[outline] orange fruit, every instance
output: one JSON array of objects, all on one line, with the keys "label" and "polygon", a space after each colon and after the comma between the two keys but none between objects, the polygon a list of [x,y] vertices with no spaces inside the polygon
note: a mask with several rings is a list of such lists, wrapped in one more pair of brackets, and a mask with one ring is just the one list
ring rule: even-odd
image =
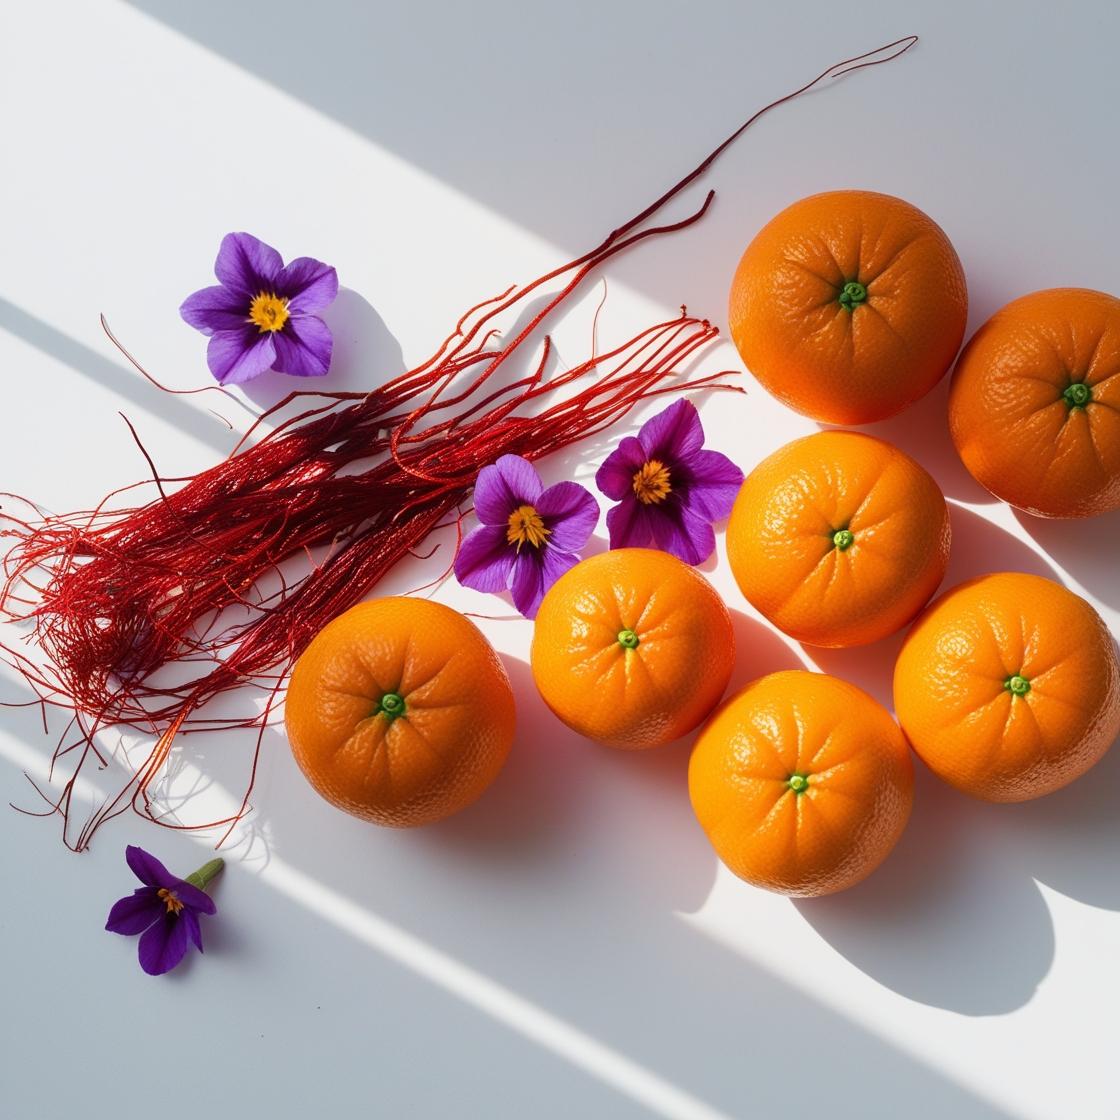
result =
[{"label": "orange fruit", "polygon": [[447,817],[475,801],[495,779],[506,759],[515,733],[515,710],[511,687],[501,662],[478,628],[450,607],[423,599],[395,597],[359,604],[334,619],[313,640],[295,664],[285,703],[286,728],[295,759],[312,786],[329,802],[351,814],[386,826],[403,827],[422,825]]},{"label": "orange fruit", "polygon": [[1094,290],[1068,288],[1034,292],[1008,303],[976,331],[960,357],[950,387],[949,414],[952,437],[962,461],[978,482],[998,497],[1030,513],[1047,517],[1085,517],[1120,509],[1120,299]]},{"label": "orange fruit", "polygon": [[933,594],[944,575],[949,556],[950,528],[946,503],[936,482],[919,464],[894,446],[865,434],[829,430],[790,442],[762,461],[744,480],[727,527],[727,552],[732,571],[744,595],[773,625],[802,642],[829,647],[864,645],[894,632],[910,621]]},{"label": "orange fruit", "polygon": [[928,392],[949,368],[964,336],[967,314],[967,290],[962,264],[943,230],[924,213],[901,199],[869,191],[845,190],[808,196],[783,210],[759,232],[744,253],[731,285],[729,320],[732,337],[745,364],[768,391],[789,406],[818,420],[841,424],[865,424],[889,417]]},{"label": "orange fruit", "polygon": [[792,669],[759,678],[726,702],[704,727],[691,755],[688,779],[692,807],[718,856],[735,874],[755,885],[789,895],[808,897],[846,889],[870,874],[887,856],[908,822],[913,796],[913,767],[904,736],[887,711],[857,686],[824,674]]},{"label": "orange fruit", "polygon": [[552,711],[568,726],[584,736],[627,749],[643,749],[668,742],[693,730],[714,709],[727,685],[734,660],[734,635],[727,608],[709,583],[697,571],[663,551],[627,547],[587,558],[559,578],[546,594],[536,617],[531,649],[531,669],[541,696]]},{"label": "orange fruit", "polygon": [[940,596],[916,622],[899,655],[894,674],[895,709],[903,729],[917,753],[936,774],[960,790],[987,801],[1024,801],[1062,788],[1095,765],[1120,732],[1120,673],[1113,641],[1101,618],[1086,601],[1049,579],[1021,573],[988,574],[961,584]]}]

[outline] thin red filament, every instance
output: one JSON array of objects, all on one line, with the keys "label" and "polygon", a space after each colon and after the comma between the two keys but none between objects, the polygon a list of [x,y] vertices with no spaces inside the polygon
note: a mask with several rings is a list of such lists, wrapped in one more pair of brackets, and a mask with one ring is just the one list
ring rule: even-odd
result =
[{"label": "thin red filament", "polygon": [[[66,759],[68,775],[56,797],[41,790],[46,814],[62,814],[64,843],[81,851],[103,823],[130,808],[170,828],[233,827],[247,807],[263,734],[289,669],[314,635],[332,618],[367,595],[402,557],[415,553],[434,528],[459,523],[479,469],[506,453],[537,459],[610,427],[642,400],[687,388],[728,388],[720,373],[681,381],[679,371],[718,331],[686,313],[650,327],[629,341],[559,373],[547,374],[552,348],[546,335],[537,362],[504,384],[497,372],[522,356],[544,322],[608,259],[647,238],[684,229],[704,216],[714,192],[689,217],[639,230],[765,112],[830,78],[898,57],[917,41],[913,36],[831,66],[811,82],[758,111],[685,177],[587,253],[528,283],[470,308],[427,361],[370,392],[294,392],[255,421],[227,459],[190,479],[163,478],[133,430],[158,496],[136,508],[110,508],[124,487],[89,512],[11,520],[0,610],[30,623],[29,639],[43,656],[34,660],[16,647],[0,647],[35,692],[37,703],[68,709],[72,715],[52,757],[52,768]],[[179,734],[254,726],[258,733],[247,791],[238,812],[222,820],[187,826],[169,820],[154,807],[150,792]],[[72,833],[74,788],[85,765],[108,765],[95,736],[113,727],[157,736],[149,754],[118,793]],[[243,720],[206,716],[207,701],[244,685],[265,689],[264,711]],[[559,286],[512,340],[495,346],[498,320],[554,281]],[[282,565],[303,552],[312,563],[292,582]],[[266,596],[260,584],[274,577],[280,588]],[[162,678],[168,666],[180,670],[172,683]],[[246,615],[230,623],[230,611],[241,607]],[[266,418],[276,426],[256,438]],[[311,550],[326,547],[326,557],[314,560]],[[288,417],[294,403],[309,406]]]}]

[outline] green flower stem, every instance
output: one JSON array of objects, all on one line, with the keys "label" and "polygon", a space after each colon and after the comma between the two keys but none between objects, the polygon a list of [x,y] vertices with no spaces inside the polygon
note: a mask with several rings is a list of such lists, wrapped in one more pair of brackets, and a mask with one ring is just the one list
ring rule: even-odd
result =
[{"label": "green flower stem", "polygon": [[1015,696],[1025,696],[1030,690],[1030,684],[1028,680],[1020,675],[1016,674],[1008,678],[1003,686]]},{"label": "green flower stem", "polygon": [[802,794],[809,788],[809,779],[807,775],[795,774],[788,779],[789,788],[797,794]]},{"label": "green flower stem", "polygon": [[632,650],[638,647],[639,643],[639,638],[635,631],[631,629],[622,629],[618,635],[618,643],[627,649]]},{"label": "green flower stem", "polygon": [[185,877],[185,881],[201,890],[205,891],[208,885],[222,870],[224,866],[224,859],[216,858],[209,861],[192,873]]},{"label": "green flower stem", "polygon": [[834,546],[841,551],[847,550],[854,542],[854,535],[850,530],[845,528],[837,531],[833,534],[832,539]]}]

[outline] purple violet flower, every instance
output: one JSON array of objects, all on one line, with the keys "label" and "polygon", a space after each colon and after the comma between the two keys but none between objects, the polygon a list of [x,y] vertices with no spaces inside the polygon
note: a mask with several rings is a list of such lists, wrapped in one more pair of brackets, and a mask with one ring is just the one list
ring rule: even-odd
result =
[{"label": "purple violet flower", "polygon": [[336,269],[308,257],[295,258],[285,266],[278,251],[246,233],[228,233],[222,240],[214,269],[220,284],[199,290],[187,298],[179,310],[184,320],[210,338],[207,353],[208,367],[220,384],[243,383],[271,369],[297,376],[324,376],[330,365],[333,341],[328,325],[316,314],[331,304],[339,291]]},{"label": "purple violet flower", "polygon": [[618,503],[608,511],[607,520],[611,548],[655,546],[690,564],[704,563],[716,548],[712,524],[728,516],[743,480],[743,472],[721,453],[703,449],[704,434],[696,409],[688,400],[678,400],[642,425],[636,437],[625,437],[597,471],[596,484],[605,495]]},{"label": "purple violet flower", "polygon": [[455,563],[455,575],[462,585],[493,594],[510,588],[516,608],[527,618],[534,618],[545,592],[561,575],[575,565],[598,520],[599,508],[595,497],[581,485],[565,481],[546,488],[533,466],[523,456],[505,455],[479,472],[474,491],[475,510],[482,524],[462,541]]},{"label": "purple violet flower", "polygon": [[152,976],[168,972],[181,962],[191,942],[202,952],[200,914],[215,914],[216,906],[204,889],[223,867],[224,861],[220,858],[211,860],[185,879],[180,879],[170,874],[160,861],[139,847],[130,845],[126,849],[126,862],[144,885],[113,905],[105,927],[108,931],[130,936],[140,934],[138,952],[141,968]]}]

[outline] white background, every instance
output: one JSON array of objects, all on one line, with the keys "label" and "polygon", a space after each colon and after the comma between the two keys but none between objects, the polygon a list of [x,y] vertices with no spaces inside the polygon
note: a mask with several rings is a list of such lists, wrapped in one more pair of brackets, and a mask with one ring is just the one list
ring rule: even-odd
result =
[{"label": "white background", "polygon": [[[972,328],[1014,295],[1065,283],[1115,291],[1119,8],[1112,4],[828,3],[245,3],[4,3],[0,51],[0,353],[4,395],[0,485],[60,510],[82,508],[146,470],[117,412],[132,419],[165,475],[197,471],[230,447],[234,428],[289,386],[275,375],[249,386],[243,402],[161,395],[131,371],[99,330],[99,311],[153,374],[180,388],[207,383],[203,342],[176,315],[182,297],[206,283],[221,234],[249,229],[290,256],[311,254],[336,265],[345,290],[329,314],[338,349],[329,384],[366,387],[424,358],[465,307],[592,245],[689,168],[749,112],[846,56],[915,31],[923,40],[904,60],[847,78],[768,116],[715,167],[716,207],[700,226],[612,263],[599,341],[620,341],[684,303],[723,324],[728,281],[744,245],[772,213],[812,191],[857,186],[899,194],[928,211],[952,237],[969,275]],[[122,848],[140,842],[183,874],[207,858],[209,839],[119,819],[80,857],[63,850],[56,824],[2,811],[3,1112],[10,1117],[366,1114],[379,1117],[801,1117],[1114,1117],[1120,925],[1120,750],[1074,786],[1033,805],[974,804],[920,773],[912,824],[887,865],[845,895],[799,904],[749,888],[721,869],[689,812],[684,776],[688,744],[631,756],[576,739],[541,707],[525,664],[530,624],[510,619],[483,624],[508,664],[519,702],[519,739],[499,782],[471,811],[422,832],[381,831],[331,810],[301,780],[279,729],[268,735],[252,814],[230,850],[204,955],[163,980],[140,974],[133,941],[101,932],[110,903],[133,888]],[[964,474],[947,440],[944,388],[878,431],[921,459],[951,498],[955,548],[949,580],[1006,567],[1056,575],[1120,625],[1116,516],[1080,523],[1040,523],[997,504]],[[862,651],[815,654],[757,624],[728,576],[721,545],[709,574],[739,615],[736,681],[801,662],[850,678],[886,701],[897,638]],[[813,424],[781,408],[743,374],[748,394],[701,404],[710,442],[746,467]],[[230,736],[185,743],[170,794],[201,788],[183,815],[201,820],[242,792],[248,745]],[[0,795],[28,808],[52,743],[32,710],[5,710],[0,738]],[[587,355],[594,286],[558,333],[562,357]],[[545,477],[590,479],[605,446],[543,463]],[[502,601],[445,585],[436,595],[462,608],[511,615]],[[438,569],[447,549],[427,564],[403,565],[384,590],[405,591]],[[732,347],[719,344],[699,368],[740,368]],[[27,696],[9,671],[0,700]]]}]

